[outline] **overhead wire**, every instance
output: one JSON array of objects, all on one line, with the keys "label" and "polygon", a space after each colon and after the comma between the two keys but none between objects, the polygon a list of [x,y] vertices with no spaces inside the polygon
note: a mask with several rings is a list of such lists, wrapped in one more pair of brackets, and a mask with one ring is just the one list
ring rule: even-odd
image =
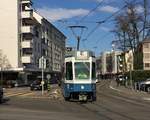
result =
[{"label": "overhead wire", "polygon": [[[127,7],[127,5],[124,6],[118,11],[110,16],[104,20],[108,21],[106,20],[107,19],[108,19],[114,16],[114,14],[116,14],[122,10],[123,9]],[[104,39],[103,38],[108,36],[107,32],[106,34],[101,37],[101,38],[97,39],[96,43],[98,44],[100,40],[100,39]],[[139,4],[140,2],[136,3],[134,4]],[[96,47],[98,46],[93,46]],[[86,38],[86,40],[87,40],[87,39]]]},{"label": "overhead wire", "polygon": [[95,26],[97,27],[93,27],[95,28],[90,31],[92,32],[89,32],[85,39],[87,40],[99,27],[101,24],[106,22],[111,18],[117,14],[125,8],[128,6],[126,5],[124,6],[120,9],[111,15],[109,16],[105,19],[101,21],[96,22],[99,23]]},{"label": "overhead wire", "polygon": [[77,23],[78,25],[80,21],[81,22],[85,20],[85,18],[89,16],[92,12],[96,11],[98,7],[102,5],[102,3],[106,0],[101,0],[103,1],[99,2],[99,4],[94,8],[89,11],[88,14],[82,17],[81,20],[80,19]]}]

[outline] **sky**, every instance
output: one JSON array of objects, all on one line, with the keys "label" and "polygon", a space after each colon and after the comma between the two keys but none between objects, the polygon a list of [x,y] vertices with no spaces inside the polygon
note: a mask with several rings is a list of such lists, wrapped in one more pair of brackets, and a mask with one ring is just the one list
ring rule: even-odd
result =
[{"label": "sky", "polygon": [[[76,41],[77,36],[81,36],[80,45],[80,49],[86,49],[91,50],[95,52],[97,56],[100,55],[101,52],[108,51],[112,50],[112,47],[111,42],[116,39],[112,31],[114,28],[115,23],[114,18],[116,15],[121,14],[121,10],[127,0],[32,0],[33,2],[33,6],[34,8],[39,14],[47,19],[59,29],[67,38],[66,42],[66,46],[76,47],[77,45],[77,39]],[[143,9],[142,6],[138,5],[137,9],[140,13]],[[69,27],[71,26],[79,26],[77,27]],[[101,22],[105,20],[105,21],[106,22],[102,23]],[[115,15],[113,17],[109,17],[113,15]],[[136,1],[140,1],[142,0],[138,0]]]}]

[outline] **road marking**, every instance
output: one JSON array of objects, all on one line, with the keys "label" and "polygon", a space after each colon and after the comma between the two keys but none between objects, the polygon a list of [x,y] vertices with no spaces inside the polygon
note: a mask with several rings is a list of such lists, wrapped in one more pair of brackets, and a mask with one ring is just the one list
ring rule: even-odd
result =
[{"label": "road marking", "polygon": [[25,92],[26,93],[20,92],[16,93],[9,93],[3,94],[7,97],[10,97],[22,95],[27,93]]},{"label": "road marking", "polygon": [[109,87],[114,90],[121,92],[123,91],[120,90],[115,88],[110,85]]},{"label": "road marking", "polygon": [[[113,87],[110,85],[109,87],[114,90],[120,92],[125,92],[123,91],[122,91]],[[150,98],[146,97],[142,97],[141,99],[146,101],[150,101]]]},{"label": "road marking", "polygon": [[34,94],[34,92],[30,92],[28,93],[26,93],[24,94],[18,96],[21,97],[32,95]]},{"label": "road marking", "polygon": [[143,97],[142,99],[148,101],[150,101],[150,98]]},{"label": "road marking", "polygon": [[121,92],[122,92],[122,91],[113,87],[112,87],[111,83],[112,85],[112,80],[109,86],[109,88],[110,88],[116,91]]}]

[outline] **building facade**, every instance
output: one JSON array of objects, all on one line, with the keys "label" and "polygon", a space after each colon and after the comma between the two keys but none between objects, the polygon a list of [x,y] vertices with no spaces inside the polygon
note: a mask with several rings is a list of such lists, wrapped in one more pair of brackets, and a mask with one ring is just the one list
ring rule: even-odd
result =
[{"label": "building facade", "polygon": [[112,75],[114,75],[118,73],[119,73],[118,62],[118,55],[122,54],[121,53],[120,51],[106,51],[108,52],[104,52],[100,55],[102,56],[97,57],[97,75],[98,75],[102,76],[106,78],[107,77],[112,77]]},{"label": "building facade", "polygon": [[143,69],[146,70],[150,70],[150,38],[148,39],[143,40],[142,44],[142,48],[143,52],[142,50],[143,54]]},{"label": "building facade", "polygon": [[43,55],[46,60],[46,71],[50,73],[61,72],[62,66],[64,61],[65,47],[65,40],[66,38],[63,33],[62,33],[53,25],[47,20],[41,16],[32,9],[32,1],[30,0],[4,0],[3,2],[2,0],[0,7],[1,9],[0,14],[1,12],[0,20],[1,18],[0,27],[0,42],[3,44],[0,44],[0,48],[5,55],[6,55],[11,66],[10,71],[17,71],[23,73],[28,73],[26,74],[31,76],[32,72],[40,71],[39,66],[39,60]]}]

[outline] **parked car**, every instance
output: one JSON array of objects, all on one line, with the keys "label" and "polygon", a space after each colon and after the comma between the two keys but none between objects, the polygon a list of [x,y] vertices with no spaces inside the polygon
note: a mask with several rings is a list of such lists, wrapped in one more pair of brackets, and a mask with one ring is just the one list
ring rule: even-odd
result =
[{"label": "parked car", "polygon": [[3,89],[0,85],[0,103],[2,103],[3,99]]},{"label": "parked car", "polygon": [[[35,80],[37,81],[32,81],[34,82],[30,84],[30,90],[42,90],[42,87],[41,80]],[[44,90],[48,89],[47,88],[47,83],[48,82],[44,81]]]},{"label": "parked car", "polygon": [[15,86],[17,82],[16,80],[8,80],[6,83],[5,87],[7,88],[11,88],[15,87]]},{"label": "parked car", "polygon": [[116,78],[117,86],[124,84],[125,80],[126,80],[126,76],[122,75],[118,75]]},{"label": "parked car", "polygon": [[138,86],[139,90],[142,90],[147,92],[150,93],[150,78],[149,78],[144,81],[138,83]]}]

